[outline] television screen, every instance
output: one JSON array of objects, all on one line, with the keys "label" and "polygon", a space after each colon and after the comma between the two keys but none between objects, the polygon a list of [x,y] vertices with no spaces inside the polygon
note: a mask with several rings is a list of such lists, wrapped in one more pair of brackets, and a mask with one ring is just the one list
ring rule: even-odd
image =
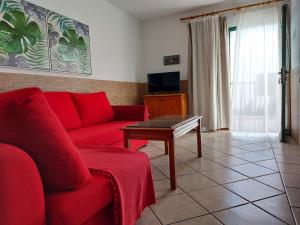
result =
[{"label": "television screen", "polygon": [[180,72],[168,72],[166,73],[158,73],[148,74],[148,90],[150,93],[159,92],[179,92],[180,90]]}]

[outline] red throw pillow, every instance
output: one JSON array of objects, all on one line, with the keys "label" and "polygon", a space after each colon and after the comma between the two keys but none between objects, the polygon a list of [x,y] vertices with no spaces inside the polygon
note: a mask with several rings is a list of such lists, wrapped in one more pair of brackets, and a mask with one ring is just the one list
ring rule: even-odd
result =
[{"label": "red throw pillow", "polygon": [[82,126],[80,119],[72,100],[70,93],[66,92],[44,92],[44,95],[52,109],[55,113],[66,130],[71,130],[79,128]]},{"label": "red throw pillow", "polygon": [[81,119],[83,126],[87,126],[105,122],[110,121],[114,119],[114,115],[113,110],[109,102],[105,93],[106,92],[100,92],[96,93],[89,93],[85,94],[79,93],[74,93],[72,94],[73,100]]},{"label": "red throw pillow", "polygon": [[0,142],[17,146],[27,152],[34,160],[38,167],[44,184],[47,189],[63,190],[74,189],[79,187],[86,183],[89,178],[89,171],[78,150],[74,145],[61,124],[55,114],[51,109],[41,91],[37,88],[29,88],[0,94]]}]

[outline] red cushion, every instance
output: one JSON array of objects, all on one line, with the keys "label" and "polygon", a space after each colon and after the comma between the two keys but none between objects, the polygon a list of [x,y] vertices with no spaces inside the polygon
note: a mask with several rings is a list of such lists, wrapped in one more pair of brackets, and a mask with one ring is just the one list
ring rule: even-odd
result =
[{"label": "red cushion", "polygon": [[115,220],[114,213],[114,206],[111,202],[111,204],[104,208],[100,210],[86,221],[82,224],[80,225],[115,225],[115,223],[111,221],[113,221]]},{"label": "red cushion", "polygon": [[121,128],[125,126],[134,123],[131,121],[132,122],[120,121],[110,121],[112,122],[108,122],[91,126],[82,128],[68,132],[71,138],[75,145],[80,146],[106,146],[111,145],[117,142],[123,142],[123,133],[121,129]]},{"label": "red cushion", "polygon": [[89,177],[89,171],[78,150],[74,145],[61,124],[55,114],[51,109],[41,91],[37,88],[29,88],[0,94],[0,142],[11,144],[19,147],[24,150],[33,158],[37,165],[46,188],[51,189],[64,190],[77,188],[86,183]]},{"label": "red cushion", "polygon": [[[68,133],[75,145],[80,146],[87,146],[94,147],[105,146],[124,147],[124,143],[123,132],[121,128],[127,125],[134,123],[136,123],[132,121],[113,121],[100,124],[82,128],[70,131]],[[146,145],[149,141],[139,140],[130,140],[130,149],[135,150],[140,148]]]},{"label": "red cushion", "polygon": [[103,175],[93,175],[91,181],[81,188],[74,191],[63,192],[48,194],[46,198],[47,219],[49,224],[54,225],[69,225],[82,224],[91,217],[98,211],[102,209],[112,202],[113,198],[112,187],[111,183],[109,179]]},{"label": "red cushion", "polygon": [[0,143],[0,169],[1,173],[0,178],[0,224],[3,225],[45,225],[45,208],[44,193],[41,178],[35,163],[34,162],[31,157],[22,150],[13,146]]},{"label": "red cushion", "polygon": [[106,95],[105,92],[99,92],[97,93],[89,93],[85,94],[79,93],[74,93],[72,94],[73,100],[78,111],[80,116],[81,121],[83,125],[83,126],[87,126],[105,122],[110,121],[114,119],[114,114]]},{"label": "red cushion", "polygon": [[70,93],[66,92],[45,92],[44,94],[48,102],[52,109],[55,113],[66,130],[70,130],[80,128],[82,125],[78,114],[71,98],[71,97]]},{"label": "red cushion", "polygon": [[[129,149],[132,150],[137,150],[141,148],[146,146],[149,142],[150,141],[144,140],[130,140],[130,142]],[[109,145],[113,147],[124,148],[124,142],[122,139],[122,141],[114,143],[111,145]]]}]

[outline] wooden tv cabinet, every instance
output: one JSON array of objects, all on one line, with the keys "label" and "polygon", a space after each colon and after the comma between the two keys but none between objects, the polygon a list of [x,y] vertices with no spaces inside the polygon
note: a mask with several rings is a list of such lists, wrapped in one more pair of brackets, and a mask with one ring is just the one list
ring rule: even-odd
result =
[{"label": "wooden tv cabinet", "polygon": [[187,115],[188,111],[187,106],[187,94],[185,93],[179,93],[175,94],[166,94],[148,95],[144,96],[144,104],[148,107],[149,115],[149,119],[161,116],[170,115]]}]

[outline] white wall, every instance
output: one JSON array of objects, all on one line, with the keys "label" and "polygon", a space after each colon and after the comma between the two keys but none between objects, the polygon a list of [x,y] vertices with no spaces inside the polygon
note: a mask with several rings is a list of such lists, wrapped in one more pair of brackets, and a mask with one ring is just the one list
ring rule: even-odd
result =
[{"label": "white wall", "polygon": [[[140,81],[145,83],[147,76],[145,76],[149,73],[163,72],[180,71],[182,80],[187,79],[187,66],[188,44],[188,28],[186,24],[182,23],[179,19],[178,14],[166,17],[148,21],[143,22],[142,26],[143,60],[143,73],[139,80]],[[173,65],[163,66],[163,56],[172,55],[176,55],[179,54],[181,62],[179,65]]]},{"label": "white wall", "polygon": [[[38,5],[57,12],[74,19],[89,25],[90,29],[92,64],[93,76],[74,76],[77,77],[84,77],[92,79],[126,81],[131,81],[136,82],[141,73],[141,31],[140,22],[135,18],[116,8],[104,0],[91,0],[87,1],[77,0],[29,0],[29,1]],[[43,75],[49,75],[70,76],[70,75],[36,71],[17,69],[7,69],[1,68],[0,72],[10,72],[25,73]]]},{"label": "white wall", "polygon": [[[189,39],[187,23],[180,21],[180,18],[212,11],[235,7],[247,4],[254,1],[252,0],[244,0],[243,2],[239,2],[232,0],[200,8],[190,11],[169,16],[146,21],[142,22],[143,58],[143,72],[139,80],[142,81],[146,81],[146,74],[156,72],[177,71],[181,71],[181,79],[183,80],[187,79],[188,57],[188,37]],[[181,54],[181,65],[163,66],[163,56],[170,55]],[[235,23],[235,17],[233,13],[230,14],[231,19],[228,23]]]}]

